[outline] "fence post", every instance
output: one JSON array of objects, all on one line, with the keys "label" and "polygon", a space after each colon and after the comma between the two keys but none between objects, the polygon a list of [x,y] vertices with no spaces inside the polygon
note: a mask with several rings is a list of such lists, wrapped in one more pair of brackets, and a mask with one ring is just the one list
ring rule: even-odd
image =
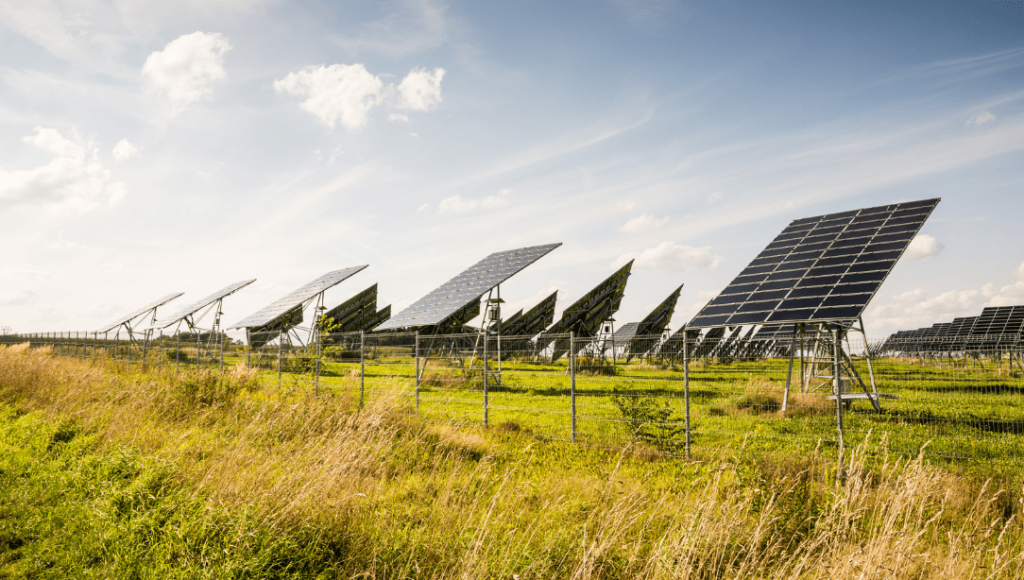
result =
[{"label": "fence post", "polygon": [[316,343],[315,348],[315,395],[319,396],[320,361],[321,349],[321,331],[318,325],[315,331],[315,339]]},{"label": "fence post", "polygon": [[684,440],[686,461],[691,459],[691,427],[690,404],[689,366],[688,345],[688,335],[687,328],[684,326],[682,330],[683,340],[683,372],[684,394],[684,425],[685,435]]},{"label": "fence post", "polygon": [[361,329],[360,334],[360,398],[359,407],[363,409],[365,394],[365,331]]},{"label": "fence post", "polygon": [[489,338],[486,328],[482,330],[484,336],[483,355],[483,417],[484,427],[487,428],[489,424],[489,404],[488,381],[488,346]]},{"label": "fence post", "polygon": [[577,427],[576,389],[576,372],[575,374],[576,360],[575,337],[573,331],[570,331],[570,349],[569,354],[570,376],[571,421],[571,442],[576,443]]},{"label": "fence post", "polygon": [[842,393],[842,386],[840,362],[841,336],[841,330],[837,323],[835,326],[835,336],[833,358],[833,390],[835,395],[836,405],[837,434],[838,442],[837,475],[837,484],[842,485],[844,478],[844,454],[845,450],[844,443],[843,408]]},{"label": "fence post", "polygon": [[415,333],[415,372],[416,376],[415,381],[415,407],[417,415],[419,414],[420,404],[420,365],[419,342],[419,334],[417,330]]}]

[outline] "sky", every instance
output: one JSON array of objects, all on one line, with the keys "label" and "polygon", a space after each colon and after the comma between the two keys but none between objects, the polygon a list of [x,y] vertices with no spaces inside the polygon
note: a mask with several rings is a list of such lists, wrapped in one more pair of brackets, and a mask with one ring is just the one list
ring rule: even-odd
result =
[{"label": "sky", "polygon": [[19,332],[93,330],[165,294],[184,291],[172,309],[242,279],[258,280],[224,302],[226,326],[328,271],[366,263],[370,267],[327,293],[328,307],[378,282],[380,303],[398,311],[492,252],[559,241],[563,245],[501,286],[507,315],[558,289],[560,311],[630,259],[636,259],[617,324],[639,320],[680,285],[684,285],[671,329],[681,327],[792,219],[935,196],[943,199],[864,314],[869,338],[980,313],[984,306],[1024,304],[1024,10],[1020,1],[734,2],[695,3],[654,0],[510,2],[207,0],[172,2],[112,0],[0,0],[0,245],[0,326]]}]

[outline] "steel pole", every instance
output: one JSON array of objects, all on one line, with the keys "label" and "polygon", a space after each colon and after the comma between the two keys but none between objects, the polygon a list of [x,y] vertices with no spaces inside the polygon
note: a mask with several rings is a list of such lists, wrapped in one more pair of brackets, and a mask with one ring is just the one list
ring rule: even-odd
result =
[{"label": "steel pole", "polygon": [[365,331],[361,330],[360,333],[360,399],[359,406],[361,409],[364,405],[365,391]]},{"label": "steel pole", "polygon": [[488,381],[488,345],[489,339],[486,328],[483,331],[483,339],[484,344],[483,349],[483,417],[485,429],[489,424],[489,404]]},{"label": "steel pole", "polygon": [[837,470],[837,483],[841,485],[844,480],[844,455],[845,451],[844,438],[842,387],[840,360],[841,338],[841,330],[839,326],[835,324],[835,337],[833,353],[833,390],[835,395],[836,405],[837,435],[838,447]]},{"label": "steel pole", "polygon": [[571,421],[571,441],[575,444],[577,435],[577,418],[576,395],[575,352],[575,341],[574,332],[570,331],[570,350],[569,354],[570,376]]},{"label": "steel pole", "polygon": [[685,325],[682,330],[683,336],[683,366],[684,400],[684,425],[685,435],[684,439],[685,451],[685,458],[690,461],[691,455],[691,427],[690,404],[689,367],[688,342],[688,332]]},{"label": "steel pole", "polygon": [[419,343],[419,336],[418,331],[415,334],[415,371],[416,375],[415,380],[415,403],[416,413],[419,414],[420,404],[420,366]]}]

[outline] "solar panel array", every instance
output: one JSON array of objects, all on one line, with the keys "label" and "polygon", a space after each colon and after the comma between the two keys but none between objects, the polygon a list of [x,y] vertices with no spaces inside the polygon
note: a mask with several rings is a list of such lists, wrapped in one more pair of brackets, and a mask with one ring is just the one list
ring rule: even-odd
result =
[{"label": "solar panel array", "polygon": [[614,332],[613,339],[615,346],[626,348],[636,335],[641,323],[636,322],[631,322],[623,325]]},{"label": "solar panel array", "polygon": [[998,348],[1020,344],[1024,339],[1024,305],[1014,306],[986,307],[979,316],[955,318],[951,323],[937,323],[932,326],[913,330],[902,330],[890,335],[882,345],[881,350],[917,354],[940,353],[964,350],[974,351]]},{"label": "solar panel array", "polygon": [[330,272],[305,285],[235,324],[230,328],[246,328],[255,330],[264,327],[272,326],[275,321],[286,316],[290,318],[294,317],[293,311],[315,296],[338,284],[367,267],[367,265],[361,265]]},{"label": "solar panel array", "polygon": [[501,322],[501,333],[510,336],[534,336],[541,332],[553,322],[557,297],[557,289],[524,314],[521,310],[508,319]]},{"label": "solar panel array", "polygon": [[161,306],[184,294],[180,292],[167,295],[125,316],[120,318],[115,322],[101,328],[96,332],[103,333],[109,332],[121,326],[130,322],[136,318]]},{"label": "solar panel array", "polygon": [[936,198],[799,219],[792,222],[713,300],[693,320],[689,326],[700,328],[781,322],[807,322],[850,321],[858,318],[909,244],[940,200]]},{"label": "solar panel array", "polygon": [[154,323],[152,328],[157,329],[164,329],[194,314],[217,301],[222,299],[247,286],[255,281],[255,279],[250,279],[232,284],[206,297],[183,308],[166,318]]},{"label": "solar panel array", "polygon": [[[683,285],[681,285],[640,322],[636,324],[636,328],[632,336],[626,339],[630,341],[626,350],[628,354],[627,361],[634,356],[641,355],[649,351],[655,346],[649,337],[655,335],[659,336],[668,328],[681,292]],[[615,341],[618,345],[618,337]]]},{"label": "solar panel array", "polygon": [[973,327],[971,333],[973,335],[1000,336],[1017,336],[1024,333],[1024,306],[1001,306],[984,308],[976,323]]},{"label": "solar panel array", "polygon": [[385,330],[406,327],[431,326],[441,323],[490,290],[561,245],[557,243],[499,252],[492,254],[417,301],[381,326],[378,330]]},{"label": "solar panel array", "polygon": [[[619,310],[633,262],[633,259],[565,310],[560,320],[546,330],[545,335],[575,333],[579,337],[583,338],[595,336],[603,322],[609,320]],[[558,339],[554,347],[553,360],[557,359],[569,350],[569,339]],[[544,344],[550,343],[553,339],[543,340]]]},{"label": "solar panel array", "polygon": [[390,305],[377,312],[378,285],[375,284],[335,307],[325,312],[323,316],[325,320],[329,319],[333,321],[331,328],[331,332],[348,332],[369,331],[383,322],[390,316]]}]

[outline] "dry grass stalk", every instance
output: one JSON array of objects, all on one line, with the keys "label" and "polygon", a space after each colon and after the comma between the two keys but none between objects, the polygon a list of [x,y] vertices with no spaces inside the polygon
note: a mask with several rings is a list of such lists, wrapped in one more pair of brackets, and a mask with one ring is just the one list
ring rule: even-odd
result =
[{"label": "dry grass stalk", "polygon": [[[432,425],[410,418],[400,396],[375,399],[361,411],[347,399],[261,391],[254,386],[254,370],[241,368],[223,379],[236,386],[222,401],[182,404],[181,380],[163,375],[120,374],[110,367],[68,360],[20,347],[0,348],[0,398],[18,406],[80,421],[111,445],[131,445],[175,463],[196,492],[239,512],[254,513],[279,530],[317,529],[324,540],[346,546],[346,561],[338,564],[346,576],[452,578],[641,578],[645,579],[750,578],[1021,578],[1024,567],[1021,491],[976,484],[927,464],[924,460],[870,462],[866,451],[886,444],[868,441],[852,453],[846,485],[836,490],[810,476],[825,469],[816,457],[774,466],[775,472],[753,483],[739,481],[744,465],[724,463],[722,469],[705,469],[686,483],[649,488],[639,466],[625,453],[605,476],[534,458],[543,444],[506,430],[496,435]],[[513,441],[497,449],[493,436]]]}]

